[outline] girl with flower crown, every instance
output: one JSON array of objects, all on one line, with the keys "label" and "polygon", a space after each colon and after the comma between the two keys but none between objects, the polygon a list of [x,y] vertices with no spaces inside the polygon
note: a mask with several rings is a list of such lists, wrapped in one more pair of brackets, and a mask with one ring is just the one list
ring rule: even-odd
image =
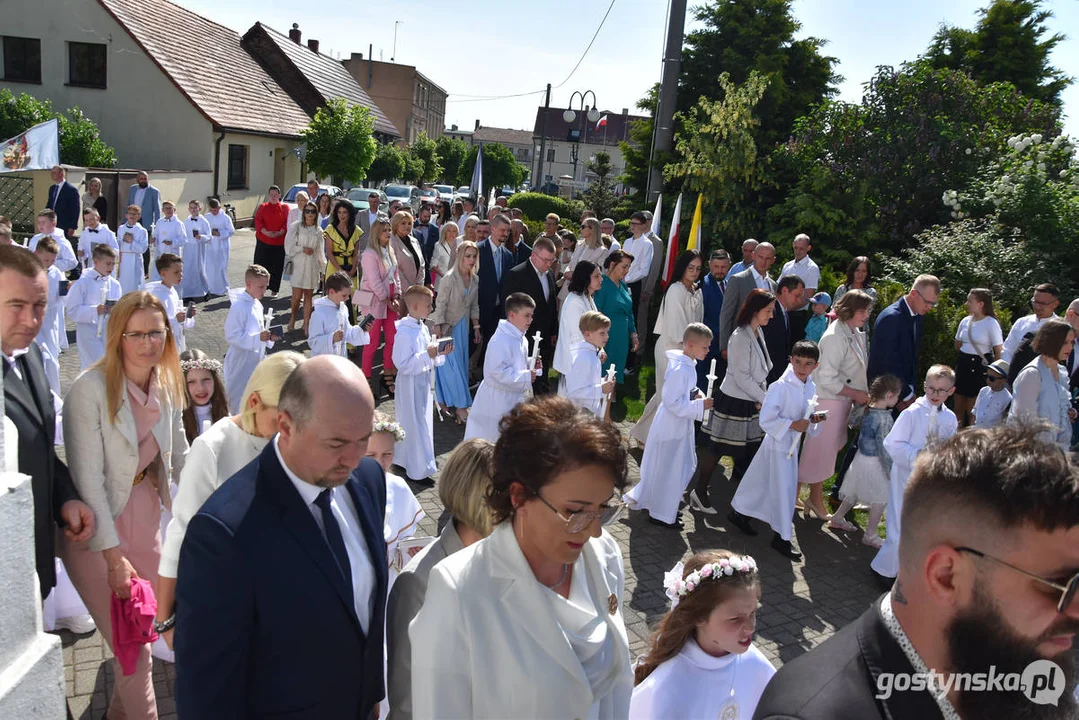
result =
[{"label": "girl with flower crown", "polygon": [[228,401],[221,376],[222,362],[211,358],[201,350],[193,349],[183,352],[180,356],[187,394],[187,403],[182,415],[185,433],[190,444],[217,421],[229,415]]},{"label": "girl with flower crown", "polygon": [[753,557],[738,555],[722,549],[695,553],[685,564],[680,562],[663,578],[666,591],[673,608],[661,619],[650,649],[638,662],[635,671],[635,685],[629,715],[631,719],[717,718],[731,720],[751,718],[765,687],[776,671],[752,642],[761,592],[758,570]]},{"label": "girl with flower crown", "polygon": [[[380,413],[376,413],[372,433],[368,443],[367,456],[375,459],[384,470],[387,486],[384,533],[389,561],[389,588],[399,572],[411,557],[400,550],[400,543],[416,534],[420,520],[426,516],[406,480],[391,472],[396,444],[403,442],[405,438],[405,431],[399,423],[389,420]],[[416,546],[411,552],[416,553],[423,546]]]}]

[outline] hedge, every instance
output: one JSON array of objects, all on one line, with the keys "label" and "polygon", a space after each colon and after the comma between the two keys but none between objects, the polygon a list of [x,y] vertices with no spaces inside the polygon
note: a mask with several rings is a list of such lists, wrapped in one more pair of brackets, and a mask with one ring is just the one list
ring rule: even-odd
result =
[{"label": "hedge", "polygon": [[543,222],[548,214],[552,212],[560,216],[565,225],[567,220],[576,225],[585,206],[579,201],[568,201],[561,198],[540,193],[528,192],[514,194],[507,200],[510,208],[519,208],[527,219]]}]

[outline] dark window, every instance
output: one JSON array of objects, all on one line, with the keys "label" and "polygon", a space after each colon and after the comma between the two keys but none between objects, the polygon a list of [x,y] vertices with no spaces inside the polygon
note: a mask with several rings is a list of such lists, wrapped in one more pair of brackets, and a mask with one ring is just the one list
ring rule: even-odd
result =
[{"label": "dark window", "polygon": [[555,148],[548,148],[547,153],[547,157],[546,162],[553,162],[555,159]]},{"label": "dark window", "polygon": [[106,66],[106,45],[89,43],[71,42],[68,44],[69,56],[69,84],[89,87],[102,88],[107,87]]},{"label": "dark window", "polygon": [[230,144],[228,147],[228,166],[227,189],[231,190],[248,188],[248,159],[249,147],[242,145],[234,145]]},{"label": "dark window", "polygon": [[41,83],[41,44],[40,39],[3,36],[4,74],[4,80],[9,81],[32,83]]}]

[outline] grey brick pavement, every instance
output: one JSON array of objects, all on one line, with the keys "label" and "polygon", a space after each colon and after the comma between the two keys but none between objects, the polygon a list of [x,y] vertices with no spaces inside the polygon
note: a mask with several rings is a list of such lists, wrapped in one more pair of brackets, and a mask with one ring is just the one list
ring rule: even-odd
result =
[{"label": "grey brick pavement", "polygon": [[[680,533],[650,525],[643,513],[634,513],[608,528],[621,544],[626,566],[626,622],[634,655],[646,649],[651,628],[668,607],[662,587],[662,575],[689,552],[718,547],[751,553],[759,562],[764,588],[756,643],[776,666],[802,654],[860,615],[878,594],[868,567],[873,551],[860,543],[858,534],[844,535],[823,530],[819,521],[796,520],[796,543],[805,555],[804,562],[794,565],[769,548],[770,534],[762,531],[758,537],[747,537],[724,522],[733,488],[718,472],[711,492],[720,514],[711,517],[684,511],[685,530]],[[74,718],[102,718],[112,686],[112,655],[98,633],[79,637],[62,630],[68,701]],[[229,306],[226,297],[203,303],[196,327],[187,334],[189,347],[202,349],[214,357],[222,358],[226,345],[222,331]],[[153,674],[161,718],[176,718],[173,697],[174,666],[157,662]],[[232,286],[241,286],[243,271],[253,254],[254,237],[251,231],[242,231],[233,239],[230,272]],[[463,426],[435,421],[435,447],[439,465],[463,437]],[[427,534],[434,534],[441,509],[435,488],[417,487],[418,497],[427,515],[420,525]],[[61,357],[61,375],[65,390],[79,373],[77,354],[73,348]],[[269,301],[282,323],[287,322],[288,300],[281,298]],[[277,349],[306,349],[301,336],[279,343]],[[639,453],[635,451],[631,471],[631,482],[637,482]],[[392,400],[383,394],[380,410],[392,415]]]}]

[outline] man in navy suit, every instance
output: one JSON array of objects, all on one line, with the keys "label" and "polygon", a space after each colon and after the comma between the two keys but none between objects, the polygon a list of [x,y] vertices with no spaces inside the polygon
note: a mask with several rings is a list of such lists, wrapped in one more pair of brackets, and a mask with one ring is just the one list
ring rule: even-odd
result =
[{"label": "man in navy suit", "polygon": [[504,215],[500,214],[490,221],[490,237],[478,243],[479,259],[479,305],[482,346],[480,358],[482,364],[487,346],[497,327],[499,320],[505,318],[504,307],[502,303],[502,284],[509,272],[516,264],[511,252],[504,245],[510,229],[510,220]]},{"label": "man in navy suit", "polygon": [[708,265],[708,273],[703,280],[702,289],[704,312],[704,322],[712,331],[713,337],[709,353],[703,362],[697,363],[698,385],[702,392],[707,390],[708,377],[712,359],[716,360],[717,383],[726,373],[726,361],[720,354],[719,340],[720,328],[720,316],[726,288],[726,277],[731,265],[730,255],[724,249],[716,249],[711,252]]},{"label": "man in navy suit", "polygon": [[388,566],[383,530],[386,500],[385,476],[377,462],[364,458],[373,423],[374,399],[359,367],[338,356],[321,356],[304,362],[284,383],[278,403],[278,434],[257,458],[218,488],[190,523],[179,560],[175,628],[177,710],[181,717],[206,719],[281,717],[339,719],[370,718],[384,694],[383,635]]},{"label": "man in navy suit", "polygon": [[429,205],[424,204],[420,209],[412,234],[419,241],[422,251],[426,267],[425,283],[431,284],[430,266],[434,248],[439,238],[439,229],[435,223],[431,222],[431,209]]},{"label": "man in navy suit", "polygon": [[534,337],[536,332],[541,333],[540,351],[543,373],[532,382],[535,396],[554,392],[546,377],[553,362],[554,348],[559,326],[559,316],[556,299],[558,290],[555,284],[555,276],[551,269],[555,258],[555,246],[550,240],[541,238],[536,242],[529,259],[513,267],[504,277],[502,287],[502,304],[512,293],[519,292],[529,295],[536,303],[532,321],[526,333],[530,353],[534,352]]},{"label": "man in navy suit", "polygon": [[148,175],[145,171],[139,171],[136,178],[136,184],[130,186],[126,205],[138,205],[142,212],[140,222],[149,235],[148,248],[144,254],[144,272],[149,273],[150,253],[149,247],[153,245],[153,227],[162,215],[160,193],[157,188],[149,184]]},{"label": "man in navy suit", "polygon": [[768,373],[767,381],[769,385],[778,380],[788,368],[794,333],[791,312],[802,305],[805,291],[804,281],[798,275],[785,275],[777,282],[776,299],[772,318],[762,329],[766,345],[772,364],[772,370]]},{"label": "man in navy suit", "polygon": [[933,275],[920,275],[915,281],[909,293],[881,311],[875,322],[868,362],[867,376],[870,383],[877,377],[889,373],[896,375],[905,383],[900,402],[896,407],[897,413],[913,403],[917,396],[916,384],[918,357],[923,331],[923,316],[937,304],[941,288],[940,280]]},{"label": "man in navy suit", "polygon": [[54,211],[57,217],[56,225],[63,231],[66,238],[70,239],[74,237],[81,217],[81,199],[78,190],[66,180],[66,171],[58,165],[51,168],[50,174],[54,184],[50,188],[46,207]]}]

